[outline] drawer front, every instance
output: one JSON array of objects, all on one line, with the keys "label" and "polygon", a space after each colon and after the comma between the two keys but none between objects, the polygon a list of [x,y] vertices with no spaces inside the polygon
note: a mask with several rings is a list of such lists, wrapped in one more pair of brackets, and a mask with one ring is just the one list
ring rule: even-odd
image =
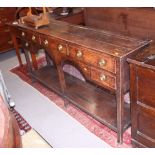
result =
[{"label": "drawer front", "polygon": [[103,54],[99,53],[97,55],[97,53],[90,51],[88,51],[84,56],[84,58],[85,62],[86,62],[98,67],[111,72],[114,73],[116,73],[116,63],[115,58],[108,55],[101,53]]},{"label": "drawer front", "polygon": [[69,44],[68,49],[69,53],[68,51],[69,58],[70,57],[73,59],[84,61],[84,56],[85,52],[83,48],[78,47],[78,48],[74,46],[70,46]]},{"label": "drawer front", "polygon": [[[3,40],[0,41],[0,46],[3,46],[4,44],[13,45],[13,43],[11,37],[6,37],[4,38],[3,36]],[[0,35],[0,37],[1,37],[1,36]]]},{"label": "drawer front", "polygon": [[140,143],[147,147],[155,147],[155,109],[146,108],[144,105],[139,104],[136,109],[138,109],[135,111],[136,117],[134,117],[135,121],[134,119],[135,124],[133,126],[132,124],[132,129],[133,133],[132,134],[132,138],[139,142]]},{"label": "drawer front", "polygon": [[79,60],[84,61],[84,62],[92,65],[96,67],[98,67],[111,72],[114,73],[116,73],[116,62],[115,58],[106,54],[102,53],[98,53],[91,50],[88,50],[84,48],[79,47],[77,48],[78,47],[69,46],[69,54],[71,58],[75,58]]},{"label": "drawer front", "polygon": [[51,40],[51,43],[52,49],[55,49],[53,50],[57,52],[54,54],[62,55],[66,56],[67,54],[67,46],[66,42],[63,41]]},{"label": "drawer front", "polygon": [[0,42],[0,53],[4,51],[7,51],[14,48],[12,40],[8,40],[8,41],[3,43],[2,45]]},{"label": "drawer front", "polygon": [[137,74],[138,78],[137,83],[138,87],[136,88],[138,88],[137,99],[139,101],[142,103],[152,107],[153,108],[155,108],[155,72],[154,70],[146,69],[148,68],[138,67]]},{"label": "drawer front", "polygon": [[0,26],[5,24],[5,23],[14,21],[15,19],[15,14],[16,8],[10,8],[0,7]]},{"label": "drawer front", "polygon": [[1,26],[0,29],[0,38],[2,38],[0,42],[0,51],[6,51],[13,48],[14,47],[13,44],[10,33],[10,29],[6,26]]},{"label": "drawer front", "polygon": [[40,42],[41,46],[45,48],[49,48],[50,44],[50,42],[49,38],[45,35],[40,34]]},{"label": "drawer front", "polygon": [[30,42],[23,40],[22,41],[22,47],[25,49],[29,50],[30,48]]},{"label": "drawer front", "polygon": [[78,66],[79,66],[81,71],[85,77],[86,78],[90,79],[90,66],[87,65],[83,63],[79,62],[78,61]]},{"label": "drawer front", "polygon": [[33,32],[29,31],[26,33],[26,41],[27,39],[30,43],[31,41],[31,44],[40,44],[40,42],[39,35]]},{"label": "drawer front", "polygon": [[27,34],[26,30],[21,29],[17,29],[16,32],[17,37],[23,40],[26,40],[27,36]]},{"label": "drawer front", "polygon": [[[11,39],[11,36],[9,32],[10,31],[8,28],[2,27],[0,28],[0,38],[3,38],[1,39],[0,44],[1,46],[3,46],[3,44],[8,44],[9,45],[12,44],[12,39]],[[2,28],[2,29],[1,29]]]},{"label": "drawer front", "polygon": [[0,37],[2,38],[3,37],[7,38],[11,36],[11,33],[10,35],[11,31],[9,28],[10,27],[4,26],[0,26]]},{"label": "drawer front", "polygon": [[17,8],[4,7],[0,7],[0,15],[8,15],[13,16],[14,14],[12,13],[15,13],[16,9]]},{"label": "drawer front", "polygon": [[91,67],[91,80],[92,80],[96,81],[99,85],[104,87],[105,86],[114,90],[116,89],[116,77],[110,74],[109,72],[101,70],[102,69],[97,69],[93,67]]}]

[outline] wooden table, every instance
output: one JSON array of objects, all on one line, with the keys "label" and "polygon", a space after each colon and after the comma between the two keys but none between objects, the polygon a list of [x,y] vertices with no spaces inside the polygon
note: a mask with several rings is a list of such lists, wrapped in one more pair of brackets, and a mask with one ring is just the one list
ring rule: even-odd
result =
[{"label": "wooden table", "polygon": [[[49,26],[44,27],[37,30],[22,24],[15,25],[11,25],[12,29],[12,36],[20,65],[22,66],[22,62],[19,54],[19,50],[17,42],[17,38],[21,40],[25,51],[26,60],[29,67],[29,72],[33,78],[37,80],[66,99],[90,115],[116,132],[118,136],[118,142],[122,143],[123,132],[130,126],[130,105],[124,102],[124,96],[129,90],[129,66],[126,60],[129,57],[138,52],[138,50],[147,45],[149,41],[144,41],[119,35],[109,32],[101,30],[93,29],[86,27],[72,25],[61,21],[57,21],[52,19]],[[48,64],[39,70],[36,58],[37,51],[42,48],[44,49],[48,60],[53,60],[53,65]],[[64,72],[63,69],[64,64],[71,64],[79,70],[85,79],[85,82],[82,81]],[[30,62],[29,51],[32,59],[32,65]]]}]

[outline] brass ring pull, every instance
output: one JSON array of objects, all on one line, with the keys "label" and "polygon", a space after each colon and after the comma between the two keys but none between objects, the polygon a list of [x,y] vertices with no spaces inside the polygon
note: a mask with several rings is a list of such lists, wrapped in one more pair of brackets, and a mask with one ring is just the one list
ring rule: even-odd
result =
[{"label": "brass ring pull", "polygon": [[48,45],[48,40],[44,40],[44,45],[48,46],[46,45]]},{"label": "brass ring pull", "polygon": [[102,81],[106,81],[107,79],[107,77],[103,74],[100,75],[100,80]]},{"label": "brass ring pull", "polygon": [[26,42],[25,45],[27,47],[30,45]]},{"label": "brass ring pull", "polygon": [[86,71],[89,70],[85,67],[83,68],[85,72]]},{"label": "brass ring pull", "polygon": [[106,66],[106,60],[102,59],[99,61],[99,66],[101,67]]},{"label": "brass ring pull", "polygon": [[60,43],[58,46],[58,51],[62,51],[63,49],[63,47]]},{"label": "brass ring pull", "polygon": [[23,31],[21,35],[22,35],[23,38],[25,35],[25,33]]},{"label": "brass ring pull", "polygon": [[80,50],[76,52],[78,53],[76,54],[78,58],[81,58],[83,54],[82,53]]},{"label": "brass ring pull", "polygon": [[32,39],[34,42],[36,38],[33,34]]}]

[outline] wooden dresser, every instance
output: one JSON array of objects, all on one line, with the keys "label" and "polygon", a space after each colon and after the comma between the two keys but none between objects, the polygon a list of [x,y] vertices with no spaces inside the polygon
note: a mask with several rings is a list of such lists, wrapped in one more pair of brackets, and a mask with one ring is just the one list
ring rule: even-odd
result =
[{"label": "wooden dresser", "polygon": [[0,7],[0,39],[1,37],[0,46],[0,53],[5,52],[14,48],[10,33],[10,30],[8,26],[6,25],[5,24],[5,23],[12,22],[15,20],[15,16],[16,8],[8,8]]},{"label": "wooden dresser", "polygon": [[131,109],[132,129],[132,143],[139,147],[155,147],[155,45],[153,42],[147,49],[143,50],[140,51],[137,55],[127,60],[130,62],[130,76],[131,84],[130,82],[131,102]]},{"label": "wooden dresser", "polygon": [[[126,61],[127,57],[131,56],[140,49],[148,44],[148,41],[143,41],[123,36],[118,35],[108,32],[69,24],[64,22],[58,21],[52,19],[49,26],[44,27],[36,30],[36,29],[21,24],[15,25],[11,25],[12,29],[12,35],[20,65],[22,66],[22,62],[20,58],[18,46],[16,38],[20,39],[25,50],[25,56],[29,68],[29,72],[33,79],[37,80],[66,99],[96,119],[118,133],[118,142],[122,142],[123,132],[130,126],[130,105],[124,102],[124,96],[129,90],[129,67]],[[53,65],[48,64],[42,68],[38,68],[36,57],[39,49],[45,49],[45,51],[47,58],[53,61]],[[66,64],[70,64],[76,67],[84,77],[85,81],[82,81],[63,71],[63,66]],[[29,51],[31,56],[33,65],[30,64]]]}]

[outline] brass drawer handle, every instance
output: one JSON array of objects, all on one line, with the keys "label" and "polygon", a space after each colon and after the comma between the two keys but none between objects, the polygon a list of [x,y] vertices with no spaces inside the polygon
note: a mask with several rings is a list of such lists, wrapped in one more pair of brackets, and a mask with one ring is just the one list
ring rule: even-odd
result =
[{"label": "brass drawer handle", "polygon": [[35,41],[36,38],[33,34],[32,39],[32,41]]},{"label": "brass drawer handle", "polygon": [[48,44],[48,40],[44,40],[44,45],[47,46]]},{"label": "brass drawer handle", "polygon": [[23,38],[25,36],[25,32],[23,32],[21,34]]},{"label": "brass drawer handle", "polygon": [[8,40],[8,44],[13,44],[13,41],[11,39],[9,42]]},{"label": "brass drawer handle", "polygon": [[86,71],[89,70],[85,67],[83,68],[85,72]]},{"label": "brass drawer handle", "polygon": [[30,45],[26,42],[25,45],[27,47]]},{"label": "brass drawer handle", "polygon": [[5,29],[4,32],[10,32],[10,29]]},{"label": "brass drawer handle", "polygon": [[106,81],[107,79],[107,77],[103,74],[100,75],[100,80],[102,81]]},{"label": "brass drawer handle", "polygon": [[99,61],[99,66],[101,67],[106,66],[106,60],[102,59]]},{"label": "brass drawer handle", "polygon": [[62,51],[63,49],[63,47],[60,43],[57,48],[58,48],[58,51]]},{"label": "brass drawer handle", "polygon": [[78,53],[75,55],[79,58],[81,58],[83,54],[82,53],[80,50],[76,52]]}]

